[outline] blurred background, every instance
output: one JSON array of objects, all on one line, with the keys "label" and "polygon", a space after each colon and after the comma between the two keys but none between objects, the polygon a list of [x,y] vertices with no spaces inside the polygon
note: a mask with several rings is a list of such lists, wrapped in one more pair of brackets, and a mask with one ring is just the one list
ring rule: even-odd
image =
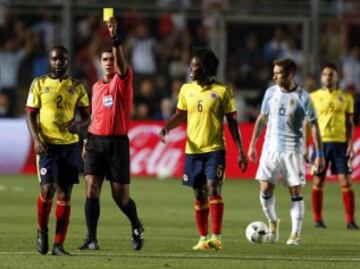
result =
[{"label": "blurred background", "polygon": [[[27,133],[24,121],[24,109],[29,87],[33,78],[49,72],[47,54],[55,44],[64,44],[71,51],[69,74],[82,80],[90,94],[92,84],[101,77],[99,54],[101,48],[111,45],[106,27],[102,20],[102,7],[113,7],[119,23],[119,33],[123,39],[126,55],[134,71],[134,107],[132,117],[134,121],[166,120],[174,112],[180,86],[189,80],[188,65],[194,47],[204,46],[212,48],[220,59],[218,79],[234,88],[239,122],[246,124],[254,121],[258,115],[263,95],[267,87],[272,84],[272,60],[290,56],[300,67],[295,80],[310,92],[319,87],[319,70],[323,64],[331,62],[337,64],[341,72],[340,86],[355,97],[355,124],[360,125],[360,58],[360,0],[354,0],[128,0],[34,0],[0,0],[0,117],[7,118],[6,124],[0,119],[0,131],[1,137],[0,156],[6,156],[0,162],[0,172],[6,170],[10,154],[14,154],[14,147],[30,148],[31,140],[28,136],[15,137],[14,132]],[[20,127],[9,127],[13,123],[8,118],[20,121]],[[248,125],[248,133],[252,132],[252,125]],[[24,153],[24,163],[30,153]],[[354,145],[360,149],[360,139],[358,144]],[[15,158],[23,155],[17,152]],[[28,141],[26,145],[19,141]]]},{"label": "blurred background", "polygon": [[351,92],[357,100],[355,120],[359,125],[360,62],[359,58],[360,42],[360,1],[352,0],[211,0],[120,0],[72,0],[0,0],[0,117],[23,117],[28,88],[33,78],[48,72],[47,56],[50,48],[56,44],[64,44],[71,51],[70,74],[82,79],[90,93],[92,83],[100,78],[99,61],[99,49],[110,45],[107,31],[102,19],[102,7],[113,7],[119,23],[120,34],[125,40],[124,46],[127,57],[135,72],[135,93],[133,119],[148,120],[167,119],[174,110],[180,85],[188,80],[188,65],[193,47],[204,46],[211,47],[219,57],[221,62],[218,79],[232,86],[236,93],[239,122],[251,122],[256,118],[264,91],[272,82],[272,60],[283,57],[292,57],[300,68],[296,81],[311,91],[319,86],[319,69],[322,64],[330,62],[337,64],[342,72],[341,87]]}]

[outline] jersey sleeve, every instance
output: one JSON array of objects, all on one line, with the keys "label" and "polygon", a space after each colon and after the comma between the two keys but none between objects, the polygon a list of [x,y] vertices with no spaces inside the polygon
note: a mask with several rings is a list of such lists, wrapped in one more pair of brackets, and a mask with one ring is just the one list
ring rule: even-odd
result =
[{"label": "jersey sleeve", "polygon": [[353,97],[349,94],[347,99],[348,99],[345,110],[345,113],[349,114],[353,114],[354,112],[354,102]]},{"label": "jersey sleeve", "polygon": [[40,80],[37,78],[35,78],[31,84],[29,91],[27,100],[26,107],[31,108],[40,108],[41,104],[40,97]]},{"label": "jersey sleeve", "polygon": [[223,105],[223,110],[224,114],[232,113],[236,111],[236,109],[234,97],[232,89],[228,88],[227,88],[224,94]]},{"label": "jersey sleeve", "polygon": [[306,95],[304,101],[304,112],[306,117],[308,121],[312,121],[317,119],[317,116],[315,111],[313,102],[311,97],[309,96],[311,95]]},{"label": "jersey sleeve", "polygon": [[87,92],[83,84],[79,84],[79,98],[77,103],[77,107],[80,108],[90,107],[89,106],[89,100]]},{"label": "jersey sleeve", "polygon": [[187,105],[185,93],[186,89],[183,85],[181,88],[178,96],[177,109],[183,110],[187,110]]},{"label": "jersey sleeve", "polygon": [[265,95],[262,101],[261,109],[260,113],[267,116],[269,115],[270,109],[269,104],[269,100],[270,96],[269,91],[266,91]]}]

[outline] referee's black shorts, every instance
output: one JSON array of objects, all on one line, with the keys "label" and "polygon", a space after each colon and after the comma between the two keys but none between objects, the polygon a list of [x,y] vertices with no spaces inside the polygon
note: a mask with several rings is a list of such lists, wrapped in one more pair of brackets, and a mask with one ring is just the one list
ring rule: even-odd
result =
[{"label": "referee's black shorts", "polygon": [[130,184],[130,163],[129,144],[129,140],[127,136],[99,136],[91,134],[85,147],[87,152],[85,156],[84,165],[84,175],[96,175],[102,177],[106,177],[107,180],[117,182],[123,184]]}]

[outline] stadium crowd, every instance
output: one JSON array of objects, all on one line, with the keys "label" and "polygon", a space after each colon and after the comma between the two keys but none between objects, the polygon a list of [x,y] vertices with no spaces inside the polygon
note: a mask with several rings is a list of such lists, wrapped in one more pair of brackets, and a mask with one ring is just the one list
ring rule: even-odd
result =
[{"label": "stadium crowd", "polygon": [[[138,120],[166,120],[174,111],[180,86],[189,79],[188,65],[193,47],[209,46],[209,10],[211,2],[222,3],[222,8],[229,8],[226,1],[204,1],[202,6],[204,10],[202,17],[187,16],[186,10],[190,7],[191,1],[157,1],[160,8],[164,10],[159,16],[150,17],[136,9],[128,10],[119,16],[119,25],[127,31],[119,33],[124,40],[124,48],[134,72],[134,106],[132,118]],[[304,74],[301,70],[306,64],[302,48],[301,25],[279,24],[268,25],[240,24],[227,24],[227,39],[226,82],[235,89],[239,121],[254,121],[258,115],[260,101],[266,88],[272,83],[272,63],[275,59],[288,57],[293,59],[301,69],[295,81],[311,91],[321,86],[315,74]],[[39,15],[16,15],[9,6],[0,22],[0,106],[0,117],[18,117],[24,115],[24,106],[29,87],[33,78],[48,72],[47,55],[53,45],[61,43],[62,37],[62,30],[59,17],[53,16],[44,10],[39,11]],[[101,48],[111,45],[106,37],[106,26],[96,14],[75,17],[74,22],[71,75],[82,79],[90,94],[92,84],[101,77],[99,54]],[[340,87],[352,93],[355,100],[355,124],[360,124],[360,47],[356,40],[343,41],[342,30],[337,22],[328,22],[321,26],[320,66],[331,61],[339,66],[342,76]],[[168,6],[179,11],[174,13],[165,11]]]}]

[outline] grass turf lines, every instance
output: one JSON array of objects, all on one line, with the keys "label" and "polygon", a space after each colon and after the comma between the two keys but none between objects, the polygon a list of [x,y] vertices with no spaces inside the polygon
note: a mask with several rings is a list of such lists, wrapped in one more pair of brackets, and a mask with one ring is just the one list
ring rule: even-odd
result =
[{"label": "grass turf lines", "polygon": [[[145,244],[142,251],[134,253],[131,249],[131,235],[130,226],[126,218],[117,208],[111,198],[108,183],[104,182],[101,200],[101,213],[98,231],[98,237],[101,250],[96,252],[81,252],[76,250],[86,235],[84,215],[83,211],[85,188],[83,180],[73,189],[71,221],[65,247],[73,256],[65,257],[42,256],[35,251],[36,227],[36,199],[40,190],[35,176],[19,176],[1,175],[0,183],[0,268],[68,268],[72,269],[83,268],[137,268],[285,268],[327,268],[360,268],[360,231],[350,231],[345,228],[344,212],[338,184],[328,183],[325,187],[325,199],[324,218],[328,228],[319,230],[313,227],[310,202],[311,188],[309,183],[305,188],[306,212],[300,246],[286,246],[285,242],[290,234],[290,201],[287,189],[279,185],[275,191],[278,215],[281,220],[279,243],[273,245],[248,243],[244,235],[246,225],[255,220],[265,221],[258,200],[258,183],[252,180],[240,181],[226,181],[223,188],[225,208],[223,238],[224,250],[218,251],[193,252],[192,247],[198,239],[194,219],[192,190],[182,186],[180,181],[170,180],[160,181],[152,179],[135,178],[132,183],[132,195],[137,204],[139,214],[145,226]],[[54,201],[49,226],[50,248],[54,237]],[[355,194],[359,197],[359,184],[354,184]]]}]

